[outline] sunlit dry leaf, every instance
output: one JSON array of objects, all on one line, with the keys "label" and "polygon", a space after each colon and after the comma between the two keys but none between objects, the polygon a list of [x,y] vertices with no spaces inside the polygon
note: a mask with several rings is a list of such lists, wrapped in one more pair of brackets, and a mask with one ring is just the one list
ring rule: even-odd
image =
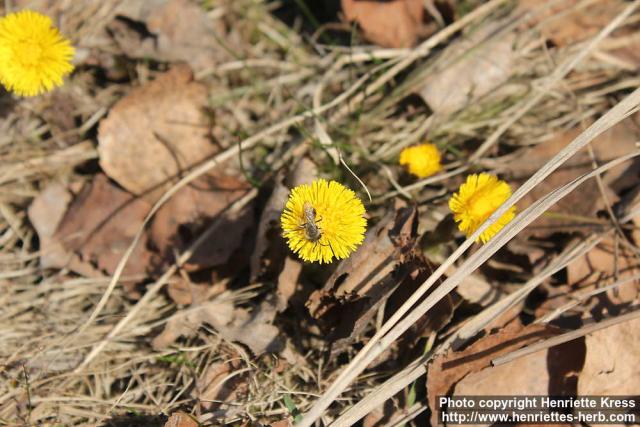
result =
[{"label": "sunlit dry leaf", "polygon": [[[583,217],[594,218],[597,211],[605,208],[603,198],[598,188],[596,180],[590,180],[581,185],[580,190],[572,193],[558,202],[552,209],[550,213],[546,213],[522,232],[527,235],[545,236],[557,231],[588,231],[594,224],[585,223]],[[510,180],[516,186],[525,181],[553,156],[568,144],[581,132],[578,128],[559,134],[533,147],[523,149],[522,154],[507,165],[511,176]],[[640,133],[632,117],[615,126],[596,138],[592,144],[596,162],[600,165],[624,155],[628,154],[636,149],[635,145]],[[593,169],[591,157],[585,148],[577,153],[540,184],[529,192],[518,205],[519,210],[522,210],[541,197],[558,187]],[[604,175],[605,193],[610,203],[615,203],[618,197],[616,193],[624,189],[631,183],[637,182],[637,172],[640,162],[636,160],[613,168]]]},{"label": "sunlit dry leaf", "polygon": [[195,421],[193,417],[189,415],[182,412],[177,412],[172,414],[163,427],[198,427],[199,425],[197,421]]},{"label": "sunlit dry leaf", "polygon": [[525,24],[529,27],[535,27],[544,37],[549,39],[559,46],[564,46],[574,44],[592,37],[606,26],[624,7],[624,0],[598,0],[586,2],[579,0],[563,0],[551,2],[542,2],[535,0],[519,0],[519,11],[532,14]]},{"label": "sunlit dry leaf", "polygon": [[[99,146],[100,164],[107,175],[131,192],[137,195],[143,194],[150,200],[155,200],[166,187],[168,181],[214,153],[216,149],[207,136],[208,126],[202,112],[207,105],[207,92],[204,86],[192,81],[193,77],[191,70],[185,64],[173,68],[146,85],[133,90],[113,106],[107,118],[100,123],[98,136]],[[146,194],[151,190],[157,190]]]},{"label": "sunlit dry leaf", "polygon": [[421,31],[424,12],[423,0],[394,0],[387,2],[383,2],[363,0],[341,0],[342,8],[347,21],[356,21],[362,29],[365,37],[372,42],[384,47],[392,47],[397,48],[414,46]]},{"label": "sunlit dry leaf", "polygon": [[449,395],[454,391],[454,387],[464,378],[474,372],[478,372],[490,366],[491,360],[497,357],[557,333],[557,329],[547,325],[532,324],[525,327],[517,320],[508,325],[498,332],[481,338],[463,351],[438,354],[429,365],[427,377],[427,390],[429,405],[432,411],[432,425],[437,425],[437,397]]},{"label": "sunlit dry leaf", "polygon": [[578,395],[633,395],[637,394],[640,377],[640,366],[638,362],[638,354],[640,354],[640,318],[600,330],[586,336],[586,358],[583,369],[578,380]]},{"label": "sunlit dry leaf", "polygon": [[420,93],[431,109],[438,113],[445,114],[454,112],[462,108],[472,101],[489,93],[505,82],[511,76],[516,55],[514,35],[510,33],[497,37],[491,38],[491,34],[496,30],[496,25],[479,28],[467,38],[454,43],[445,50],[441,63],[444,67],[428,75],[424,82]]},{"label": "sunlit dry leaf", "polygon": [[66,252],[59,242],[54,241],[52,238],[59,224],[63,217],[72,198],[70,192],[62,185],[58,183],[52,183],[41,192],[33,201],[28,210],[29,219],[37,232],[41,251],[40,262],[43,268],[47,268],[54,267],[59,268],[65,265],[68,260],[68,256]]},{"label": "sunlit dry leaf", "polygon": [[[144,59],[149,58],[169,62],[186,62],[196,71],[211,71],[222,60],[232,58],[220,41],[224,39],[227,45],[230,41],[223,22],[219,19],[213,20],[208,17],[205,9],[198,2],[191,0],[144,0],[146,1],[124,2],[117,9],[118,18],[109,24],[109,30],[121,49],[130,57]],[[146,27],[144,31],[139,30],[141,26]]]},{"label": "sunlit dry leaf", "polygon": [[[68,250],[77,253],[84,262],[90,262],[111,275],[142,224],[143,220],[150,208],[148,203],[121,190],[111,183],[105,175],[97,174],[91,183],[86,185],[70,205],[54,236]],[[124,275],[144,275],[150,260],[151,252],[146,248],[147,238],[143,235],[124,271]]]},{"label": "sunlit dry leaf", "polygon": [[[570,285],[579,285],[584,288],[590,284],[600,286],[635,275],[640,274],[640,264],[635,253],[631,253],[629,249],[609,236],[585,254],[571,262],[567,267],[567,280]],[[620,285],[615,289],[607,291],[608,298],[615,303],[629,303],[634,301],[638,295],[640,280],[636,280]]]},{"label": "sunlit dry leaf", "polygon": [[150,240],[158,250],[164,261],[173,262],[176,251],[180,252],[186,250],[200,234],[210,226],[213,221],[218,221],[209,238],[194,252],[184,268],[190,271],[221,265],[227,262],[237,248],[243,245],[245,231],[254,224],[253,208],[251,204],[240,210],[228,210],[231,204],[245,194],[250,187],[245,179],[215,171],[207,175],[199,178],[181,190],[159,209],[150,228]]},{"label": "sunlit dry leaf", "polygon": [[289,256],[285,258],[285,262],[282,271],[278,277],[277,286],[277,308],[279,312],[284,311],[287,307],[289,299],[293,296],[296,291],[299,277],[302,271],[303,264],[299,261]]},{"label": "sunlit dry leaf", "polygon": [[276,314],[275,306],[268,298],[250,312],[243,308],[235,308],[233,302],[225,299],[218,298],[203,304],[196,304],[177,313],[169,320],[161,334],[154,338],[152,344],[155,349],[165,348],[170,345],[181,336],[193,336],[204,323],[208,324],[218,331],[222,337],[232,342],[236,341],[246,345],[257,355],[267,352],[277,353],[284,348],[284,342],[278,338],[279,330],[271,324]]},{"label": "sunlit dry leaf", "polygon": [[242,398],[247,392],[247,386],[246,382],[248,373],[241,375],[234,375],[240,368],[240,363],[236,360],[231,360],[224,363],[215,363],[209,366],[197,380],[194,396],[198,399],[203,409],[208,410],[213,410],[230,407],[226,405],[222,402],[235,402]]}]

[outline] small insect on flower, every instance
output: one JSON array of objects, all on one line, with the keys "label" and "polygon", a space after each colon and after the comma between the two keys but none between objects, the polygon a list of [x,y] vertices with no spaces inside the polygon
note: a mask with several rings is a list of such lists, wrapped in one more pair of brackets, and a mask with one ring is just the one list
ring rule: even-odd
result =
[{"label": "small insect on flower", "polygon": [[34,96],[50,90],[63,84],[63,77],[73,71],[73,66],[70,61],[74,54],[74,50],[69,41],[63,37],[53,25],[51,20],[48,16],[29,10],[24,10],[16,13],[12,13],[0,18],[0,82],[9,90],[21,96]]},{"label": "small insect on flower", "polygon": [[401,151],[399,161],[400,165],[406,166],[409,172],[419,178],[426,178],[436,173],[441,170],[441,155],[437,147],[434,144],[426,143],[421,144],[405,148]]},{"label": "small insect on flower", "polygon": [[310,262],[331,263],[334,258],[339,259],[347,258],[363,241],[366,228],[365,209],[361,201],[352,190],[335,181],[327,181],[320,178],[309,185],[305,184],[295,187],[291,192],[281,217],[283,236],[287,241],[288,246],[304,260]]},{"label": "small insect on flower", "polygon": [[[511,196],[511,188],[507,183],[490,174],[482,173],[469,175],[466,180],[460,187],[457,193],[452,196],[449,202],[449,207],[452,212],[460,230],[468,237],[472,235],[482,223],[486,221],[496,210],[502,204]],[[478,239],[484,243],[488,241],[499,231],[515,217],[516,206],[512,207],[483,232]]]}]

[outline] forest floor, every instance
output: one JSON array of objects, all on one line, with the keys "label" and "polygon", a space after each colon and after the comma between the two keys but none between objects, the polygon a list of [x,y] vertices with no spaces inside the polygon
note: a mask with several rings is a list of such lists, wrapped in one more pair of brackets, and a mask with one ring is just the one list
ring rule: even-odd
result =
[{"label": "forest floor", "polygon": [[[438,395],[637,395],[640,382],[640,300],[640,162],[637,158],[640,138],[640,3],[620,0],[520,0],[357,1],[163,0],[15,0],[4,2],[4,13],[29,8],[49,15],[75,48],[74,70],[61,88],[33,98],[0,95],[0,425],[128,426],[269,425],[281,427],[297,422],[339,426],[427,425],[435,422]],[[319,178],[338,181],[356,192],[366,208],[366,241],[347,260],[325,264],[303,262],[285,245],[279,219],[291,188]],[[486,244],[473,242],[457,229],[448,202],[471,173],[495,174],[513,188],[517,216]],[[424,180],[413,176],[397,161],[403,148],[426,142],[439,147],[443,169]]]}]

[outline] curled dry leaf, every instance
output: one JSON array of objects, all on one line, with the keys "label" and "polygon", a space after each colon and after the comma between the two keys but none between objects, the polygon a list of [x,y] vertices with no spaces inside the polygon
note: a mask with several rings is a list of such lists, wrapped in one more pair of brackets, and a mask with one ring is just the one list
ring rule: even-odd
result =
[{"label": "curled dry leaf", "polygon": [[342,262],[327,281],[323,289],[315,292],[308,299],[307,306],[311,315],[316,318],[327,332],[330,340],[334,341],[332,352],[340,352],[348,345],[354,342],[380,306],[413,269],[411,254],[415,244],[418,217],[416,207],[407,207],[391,212],[374,227],[369,230],[362,245],[353,255]]},{"label": "curled dry leaf", "polygon": [[505,82],[512,74],[516,55],[514,34],[510,33],[491,37],[499,29],[498,24],[494,23],[477,30],[467,38],[454,43],[443,51],[444,58],[440,63],[445,65],[440,69],[428,75],[419,93],[432,110],[440,114],[448,114],[459,110],[471,102],[490,93]]},{"label": "curled dry leaf", "polygon": [[208,138],[208,125],[204,119],[203,111],[207,104],[207,87],[193,81],[192,71],[185,65],[178,65],[149,83],[133,90],[113,106],[107,118],[101,121],[98,132],[100,164],[106,174],[132,193],[138,195],[144,194],[151,201],[156,200],[172,180],[192,166],[213,154],[217,149]]},{"label": "curled dry leaf", "polygon": [[151,58],[159,61],[174,62],[187,62],[196,72],[211,70],[222,60],[231,59],[225,48],[220,43],[220,39],[229,42],[224,23],[219,19],[212,20],[207,15],[205,9],[194,0],[155,0],[151,1],[122,2],[117,9],[117,18],[108,25],[109,32],[127,56],[142,59]]},{"label": "curled dry leaf", "polygon": [[385,2],[362,0],[341,0],[342,9],[346,20],[350,22],[357,22],[362,29],[365,37],[370,41],[384,47],[405,48],[414,46],[422,30],[424,10],[423,0],[393,0]]},{"label": "curled dry leaf", "polygon": [[[99,174],[94,177],[93,181],[85,186],[70,205],[53,238],[61,243],[66,250],[76,253],[84,262],[91,263],[109,274],[113,274],[121,258],[142,225],[144,218],[150,209],[150,205],[145,201],[121,190],[111,183],[105,175]],[[147,247],[147,236],[143,235],[124,271],[124,275],[140,276],[145,274],[151,255]]]},{"label": "curled dry leaf", "polygon": [[464,378],[471,374],[489,367],[491,360],[501,355],[505,354],[542,339],[547,338],[558,333],[559,329],[546,325],[532,324],[524,327],[518,320],[512,322],[498,332],[481,338],[463,351],[455,352],[449,351],[445,353],[437,354],[428,367],[427,382],[427,390],[429,406],[432,412],[432,425],[437,425],[437,397],[451,395],[456,385]]}]

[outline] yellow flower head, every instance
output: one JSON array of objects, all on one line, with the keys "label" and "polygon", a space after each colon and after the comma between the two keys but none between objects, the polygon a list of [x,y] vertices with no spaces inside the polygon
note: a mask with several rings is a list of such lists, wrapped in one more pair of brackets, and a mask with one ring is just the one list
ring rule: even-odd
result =
[{"label": "yellow flower head", "polygon": [[407,166],[410,173],[420,178],[426,178],[436,173],[441,170],[441,155],[438,149],[435,145],[427,143],[405,148],[401,151],[400,155],[399,164]]},{"label": "yellow flower head", "polygon": [[[507,183],[490,174],[483,173],[469,175],[466,181],[460,187],[458,192],[453,195],[449,202],[449,207],[452,212],[460,230],[468,237],[474,233],[480,225],[486,221],[497,208],[511,196],[511,188]],[[514,218],[516,208],[513,206],[481,234],[478,239],[485,243],[491,239],[497,232]]]},{"label": "yellow flower head", "polygon": [[74,69],[70,61],[74,54],[74,50],[69,41],[63,37],[53,25],[50,18],[39,13],[27,10],[11,13],[0,19],[0,82],[9,90],[21,96],[34,96],[52,89],[63,84],[63,77]]},{"label": "yellow flower head", "polygon": [[304,184],[296,187],[292,190],[281,217],[281,223],[288,246],[304,260],[310,262],[331,263],[334,257],[338,259],[344,259],[362,243],[366,227],[366,220],[363,216],[365,212],[363,204],[353,191],[337,182],[320,179],[309,185]]}]

